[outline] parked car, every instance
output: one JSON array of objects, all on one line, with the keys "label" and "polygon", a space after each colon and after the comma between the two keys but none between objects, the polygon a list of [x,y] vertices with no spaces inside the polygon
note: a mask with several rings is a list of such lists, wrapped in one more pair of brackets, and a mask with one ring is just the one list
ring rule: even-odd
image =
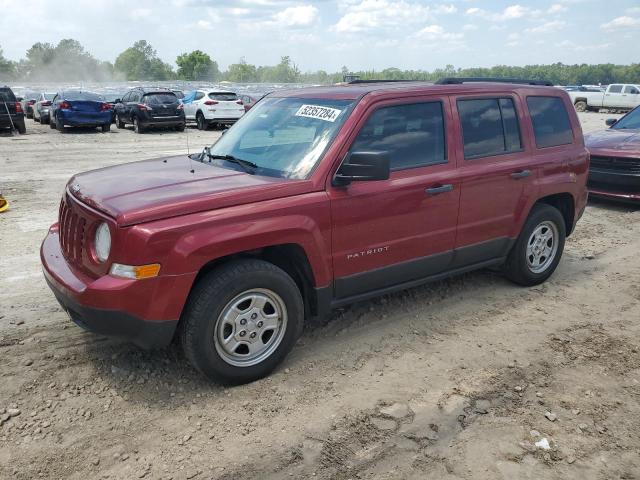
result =
[{"label": "parked car", "polygon": [[35,104],[33,106],[33,118],[35,122],[39,122],[45,124],[49,124],[50,114],[50,110],[53,98],[55,97],[55,93],[42,92],[37,96]]},{"label": "parked car", "polygon": [[115,123],[115,106],[118,100],[122,98],[127,92],[120,92],[104,91],[99,94],[104,98],[102,99],[109,104],[112,110],[112,118],[111,123]]},{"label": "parked car", "polygon": [[619,119],[607,119],[607,125],[611,128],[589,134],[585,138],[586,144],[591,154],[591,162],[589,171],[588,184],[589,190],[592,195],[625,201],[640,202],[640,106],[636,108]]},{"label": "parked car", "polygon": [[21,104],[23,112],[24,112],[27,119],[33,119],[33,105],[35,104],[37,96],[37,92],[30,91],[26,91],[23,96],[19,100]]},{"label": "parked car", "polygon": [[26,128],[23,109],[21,103],[16,98],[10,87],[6,86],[0,86],[0,129],[15,128],[19,133],[24,134],[26,133]]},{"label": "parked car", "polygon": [[115,121],[118,128],[122,129],[128,124],[133,124],[135,133],[142,133],[148,129],[156,127],[170,128],[180,131],[184,131],[186,123],[184,110],[182,105],[173,91],[165,89],[141,87],[136,87],[125,94],[123,98],[116,102],[115,111]]},{"label": "parked car", "polygon": [[245,112],[250,110],[255,104],[259,100],[264,97],[264,94],[248,93],[242,94],[239,98],[243,105]]},{"label": "parked car", "polygon": [[231,125],[237,121],[245,112],[242,102],[234,92],[215,89],[211,90],[203,89],[195,90],[195,95],[194,100],[184,105],[185,114],[187,121],[195,121],[200,130],[204,130],[211,126],[226,126]]},{"label": "parked car", "polygon": [[576,110],[579,112],[583,112],[591,110],[598,110],[602,108],[624,111],[630,110],[640,105],[640,85],[628,84],[610,84],[604,92],[600,91],[573,91],[569,93]]},{"label": "parked car", "polygon": [[79,90],[64,90],[59,92],[54,96],[50,110],[50,127],[64,133],[66,127],[97,127],[101,128],[102,132],[109,132],[111,124],[112,108],[98,93]]},{"label": "parked car", "polygon": [[584,145],[580,124],[567,93],[557,88],[527,84],[481,83],[450,79],[441,84],[379,82],[279,91],[265,97],[212,146],[193,156],[178,155],[109,167],[72,176],[61,200],[59,222],[51,227],[40,249],[45,278],[63,308],[79,326],[101,334],[120,336],[146,347],[167,345],[177,334],[188,359],[209,378],[232,383],[248,382],[266,375],[282,361],[300,336],[305,319],[325,314],[332,308],[484,267],[501,267],[508,278],[526,287],[544,282],[556,269],[566,241],[585,209],[589,154]]}]

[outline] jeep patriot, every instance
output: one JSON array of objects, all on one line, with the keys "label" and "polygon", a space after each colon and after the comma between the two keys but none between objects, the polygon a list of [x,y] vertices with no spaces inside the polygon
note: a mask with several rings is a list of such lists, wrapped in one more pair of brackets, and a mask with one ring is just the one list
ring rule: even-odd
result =
[{"label": "jeep patriot", "polygon": [[211,379],[228,383],[248,382],[267,375],[283,360],[301,334],[305,319],[326,314],[332,308],[480,268],[497,267],[513,282],[527,287],[545,281],[557,268],[565,242],[584,210],[589,159],[578,119],[567,93],[540,82],[479,82],[475,79],[449,79],[436,84],[417,82],[366,82],[274,92],[262,99],[214,144],[190,158],[182,155],[130,163],[78,174],[69,181],[60,204],[58,222],[51,227],[40,249],[45,276],[58,301],[76,324],[95,333],[123,337],[145,348],[167,345],[177,336],[190,362]]}]

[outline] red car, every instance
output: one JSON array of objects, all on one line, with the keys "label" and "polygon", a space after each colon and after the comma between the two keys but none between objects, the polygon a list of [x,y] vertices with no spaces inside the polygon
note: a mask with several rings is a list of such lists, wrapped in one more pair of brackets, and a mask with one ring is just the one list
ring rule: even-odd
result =
[{"label": "red car", "polygon": [[585,137],[586,144],[591,154],[591,162],[588,180],[589,191],[594,195],[623,201],[640,202],[640,106],[618,119],[608,119],[607,124],[611,128],[590,134]]},{"label": "red car", "polygon": [[340,306],[480,268],[501,267],[508,278],[521,285],[538,285],[551,275],[560,261],[565,241],[584,211],[589,157],[575,111],[565,91],[531,83],[491,83],[451,79],[440,84],[380,82],[280,91],[265,97],[215,143],[189,160],[183,155],[136,162],[79,174],[70,179],[60,205],[59,222],[52,226],[40,249],[45,278],[62,306],[79,326],[95,332],[123,337],[143,346],[164,346],[177,334],[189,360],[208,377],[230,383],[248,382],[268,374],[284,359],[299,337],[305,320]]}]

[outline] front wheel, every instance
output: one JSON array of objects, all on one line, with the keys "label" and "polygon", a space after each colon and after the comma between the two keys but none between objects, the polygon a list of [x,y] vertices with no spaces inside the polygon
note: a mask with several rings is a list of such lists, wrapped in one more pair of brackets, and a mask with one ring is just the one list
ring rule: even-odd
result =
[{"label": "front wheel", "polygon": [[537,204],[533,208],[520,234],[507,259],[504,270],[507,278],[516,283],[525,286],[531,286],[539,284],[548,279],[556,269],[562,255],[566,236],[566,228],[563,216],[555,207],[545,204]]},{"label": "front wheel", "polygon": [[192,292],[182,318],[181,340],[186,356],[194,367],[213,380],[231,384],[247,383],[268,375],[288,354],[301,334],[304,317],[304,308],[301,294],[296,284],[288,274],[273,264],[260,260],[247,259],[231,262],[211,272],[199,281]]},{"label": "front wheel", "polygon": [[577,112],[586,112],[588,108],[587,102],[583,101],[577,101],[575,104],[575,108]]}]

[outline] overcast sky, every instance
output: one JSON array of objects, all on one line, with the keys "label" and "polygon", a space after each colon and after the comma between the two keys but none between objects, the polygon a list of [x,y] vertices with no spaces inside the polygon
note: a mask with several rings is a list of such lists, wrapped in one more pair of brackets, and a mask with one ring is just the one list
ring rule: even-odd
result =
[{"label": "overcast sky", "polygon": [[0,0],[0,46],[8,58],[18,61],[32,44],[38,41],[56,43],[63,38],[77,38],[96,58],[112,61],[122,51],[140,39],[148,39],[162,59],[172,64],[178,54],[196,49],[209,53],[223,68],[243,57],[250,63],[261,65],[277,63],[281,55],[290,55],[303,71],[321,69],[335,71],[345,64],[351,69],[380,69],[391,66],[406,69],[432,69],[450,64],[461,67],[563,62],[568,63],[631,63],[640,61],[640,5],[637,0],[588,0],[514,1],[452,0],[446,1],[408,0],[323,0],[319,1],[267,0]]}]

